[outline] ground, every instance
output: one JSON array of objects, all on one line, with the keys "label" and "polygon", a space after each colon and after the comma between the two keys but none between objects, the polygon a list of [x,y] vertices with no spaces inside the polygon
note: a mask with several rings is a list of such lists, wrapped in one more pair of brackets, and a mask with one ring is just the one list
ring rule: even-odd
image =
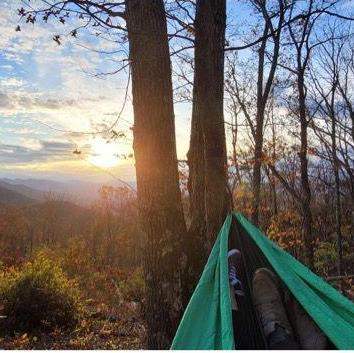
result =
[{"label": "ground", "polygon": [[62,331],[58,330],[51,333],[41,333],[35,334],[19,333],[14,336],[10,336],[0,337],[0,349],[69,349],[144,349],[146,333],[143,320],[141,318],[141,304],[134,302],[123,302],[116,309],[102,303],[98,303],[90,299],[85,302],[83,317],[78,326],[75,330],[67,331]]}]

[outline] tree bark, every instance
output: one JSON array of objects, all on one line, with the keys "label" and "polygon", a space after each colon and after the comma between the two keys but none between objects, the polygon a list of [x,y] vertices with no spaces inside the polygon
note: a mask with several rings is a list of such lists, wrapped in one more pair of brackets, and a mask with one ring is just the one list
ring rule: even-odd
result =
[{"label": "tree bark", "polygon": [[263,33],[264,38],[261,43],[258,54],[258,67],[257,90],[257,102],[256,123],[254,139],[255,139],[254,160],[252,183],[253,198],[252,203],[252,220],[254,224],[259,225],[259,209],[261,198],[261,171],[263,159],[264,121],[265,110],[270,93],[272,88],[276,70],[278,65],[280,47],[281,31],[284,20],[285,8],[283,0],[278,1],[279,7],[279,18],[277,28],[277,34],[272,36],[274,41],[272,56],[269,72],[265,81],[264,78],[265,58],[267,42],[267,35],[273,27],[270,17],[267,11],[266,2],[256,2],[257,6],[261,6],[265,22]]},{"label": "tree bark", "polygon": [[313,238],[311,202],[311,192],[308,174],[308,161],[307,157],[308,147],[308,138],[307,127],[308,125],[306,109],[306,98],[304,78],[304,70],[299,67],[297,79],[298,92],[299,108],[300,130],[300,168],[302,192],[301,197],[301,205],[303,220],[303,237],[305,248],[305,261],[310,268],[313,268],[314,264],[313,243],[314,239]]},{"label": "tree bark", "polygon": [[[351,235],[350,239],[351,249],[353,249],[354,247],[354,191],[352,187],[351,193],[351,197],[350,201],[351,205],[351,210],[350,214],[351,218]],[[351,267],[351,271],[354,272],[354,261],[352,261]]]},{"label": "tree bark", "polygon": [[336,125],[334,109],[334,103],[335,87],[334,85],[332,90],[331,109],[331,148],[333,164],[333,168],[335,181],[335,226],[337,238],[337,253],[338,257],[337,262],[337,270],[339,276],[343,275],[343,252],[342,239],[341,224],[342,220],[341,213],[340,185],[339,168],[339,163],[337,155],[336,132]]},{"label": "tree bark", "polygon": [[188,263],[183,283],[184,295],[183,304],[187,303],[205,262],[209,254],[217,233],[224,220],[226,213],[227,190],[226,185],[226,145],[223,116],[224,62],[224,51],[226,16],[226,0],[198,0],[196,4],[195,31],[195,64],[193,94],[193,103],[190,148],[188,153],[189,175],[188,187],[190,196],[190,207],[191,221],[188,240]]},{"label": "tree bark", "polygon": [[[263,91],[264,69],[265,51],[267,40],[265,38],[262,42],[258,52],[258,68],[257,91],[257,109],[256,118],[255,137],[254,160],[253,170],[252,185],[253,198],[252,203],[252,220],[254,224],[258,225],[259,221],[260,188],[261,184],[261,169],[262,161],[263,139],[264,111],[265,113],[265,102],[263,98]],[[266,25],[263,33],[264,37],[268,32],[268,25]]]},{"label": "tree bark", "polygon": [[126,5],[128,37],[129,37],[134,117],[134,147],[140,220],[146,235],[144,270],[146,285],[146,312],[148,347],[156,349],[169,348],[179,320],[181,311],[180,265],[183,258],[181,242],[186,233],[180,193],[177,162],[173,105],[171,67],[168,44],[167,29],[163,0],[127,0]]},{"label": "tree bark", "polygon": [[227,209],[227,199],[226,146],[223,111],[224,85],[224,56],[226,13],[226,0],[198,0],[196,4],[195,33],[195,66],[193,108],[193,118],[201,123],[204,147],[204,162],[200,163],[204,166],[204,171],[197,167],[200,172],[204,174],[204,199],[206,242],[206,252],[209,253],[218,231],[224,220]]},{"label": "tree bark", "polygon": [[[187,257],[187,265],[183,274],[182,287],[182,298],[183,306],[186,307],[199,277],[203,266],[207,257],[207,254],[204,247],[206,223],[205,206],[204,202],[205,198],[205,174],[204,151],[204,141],[200,117],[196,109],[196,105],[193,103],[190,145],[187,157],[189,170],[188,184],[188,188],[190,204],[190,225],[188,230]],[[193,96],[196,96],[194,84],[193,92]]]},{"label": "tree bark", "polygon": [[[272,171],[270,177],[270,181],[272,192],[272,193],[273,214],[276,215],[278,214],[278,205],[277,198],[276,181],[276,177]],[[272,150],[272,160],[275,161],[276,157],[276,132],[274,122],[274,114],[272,110],[272,145],[273,143]]]}]

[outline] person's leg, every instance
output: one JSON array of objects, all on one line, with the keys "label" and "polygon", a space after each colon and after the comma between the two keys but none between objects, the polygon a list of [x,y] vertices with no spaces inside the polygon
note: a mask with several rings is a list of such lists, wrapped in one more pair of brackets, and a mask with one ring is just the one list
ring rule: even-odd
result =
[{"label": "person's leg", "polygon": [[299,343],[292,337],[291,337],[283,327],[277,324],[275,324],[275,330],[271,333],[267,339],[269,347],[269,349],[276,350],[296,350],[300,349]]},{"label": "person's leg", "polygon": [[300,345],[295,341],[292,329],[286,313],[282,297],[282,293],[278,279],[271,271],[265,268],[261,268],[256,271],[252,282],[253,288],[253,297],[255,306],[258,313],[269,348],[270,349],[282,349],[286,350],[291,349],[300,349]]},{"label": "person's leg", "polygon": [[288,310],[291,321],[296,332],[302,349],[309,350],[323,350],[327,348],[328,342],[326,337],[294,297],[289,291],[286,291],[285,296],[285,304]]},{"label": "person's leg", "polygon": [[235,350],[248,350],[263,349],[265,348],[263,340],[259,336],[259,331],[251,326],[254,321],[254,311],[252,307],[252,297],[249,291],[247,279],[246,278],[243,257],[241,253],[238,249],[231,249],[228,253],[230,290],[232,314],[234,339],[235,343]]},{"label": "person's leg", "polygon": [[243,277],[243,273],[244,273],[242,256],[241,252],[237,249],[231,249],[228,253],[228,259],[229,277],[229,281],[230,285],[233,289],[237,297],[242,296],[244,296],[243,286],[241,278]]}]

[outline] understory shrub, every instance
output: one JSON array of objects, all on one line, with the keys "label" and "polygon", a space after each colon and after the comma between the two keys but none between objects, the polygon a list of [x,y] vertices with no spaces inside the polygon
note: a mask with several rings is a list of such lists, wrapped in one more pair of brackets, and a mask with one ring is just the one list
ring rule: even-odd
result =
[{"label": "understory shrub", "polygon": [[333,242],[322,242],[315,248],[314,255],[314,263],[317,273],[323,276],[327,276],[335,271],[336,267],[337,257],[337,253],[336,244]]},{"label": "understory shrub", "polygon": [[138,268],[127,279],[119,282],[119,290],[122,295],[124,300],[141,302],[144,298],[145,292],[145,284],[143,276],[143,272],[141,268]]},{"label": "understory shrub", "polygon": [[60,266],[49,259],[43,253],[39,253],[33,261],[25,264],[21,270],[12,270],[2,274],[0,277],[0,292],[3,303],[3,315],[7,317],[2,322],[2,329],[12,332],[50,331],[56,328],[70,328],[75,326],[79,319],[80,313],[79,294],[76,283],[68,279]]}]

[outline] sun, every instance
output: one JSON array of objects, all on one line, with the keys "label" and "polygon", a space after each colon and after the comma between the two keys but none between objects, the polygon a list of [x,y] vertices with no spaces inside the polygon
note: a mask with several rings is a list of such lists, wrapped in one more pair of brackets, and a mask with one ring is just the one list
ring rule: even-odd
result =
[{"label": "sun", "polygon": [[110,168],[115,166],[119,163],[119,159],[117,155],[117,146],[113,143],[109,143],[105,140],[100,138],[96,138],[90,141],[91,149],[91,156],[89,157],[89,161],[94,164],[100,167]]}]

